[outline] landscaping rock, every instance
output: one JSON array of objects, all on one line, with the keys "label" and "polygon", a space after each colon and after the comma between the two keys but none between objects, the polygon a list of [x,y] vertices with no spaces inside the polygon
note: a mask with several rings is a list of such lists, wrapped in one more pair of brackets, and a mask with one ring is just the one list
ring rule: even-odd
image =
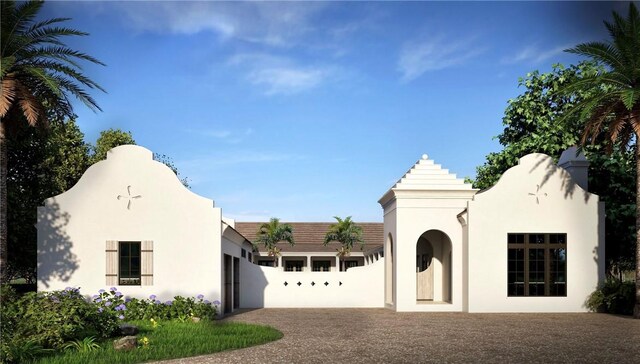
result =
[{"label": "landscaping rock", "polygon": [[125,336],[125,337],[118,339],[113,342],[113,346],[115,350],[131,350],[136,348],[137,347],[138,339],[136,336]]},{"label": "landscaping rock", "polygon": [[137,326],[129,324],[121,324],[120,327],[120,331],[122,335],[129,336],[136,335],[140,332]]},{"label": "landscaping rock", "polygon": [[191,318],[192,322],[196,323],[200,322],[201,319],[198,317],[194,317],[196,316],[192,317]]}]

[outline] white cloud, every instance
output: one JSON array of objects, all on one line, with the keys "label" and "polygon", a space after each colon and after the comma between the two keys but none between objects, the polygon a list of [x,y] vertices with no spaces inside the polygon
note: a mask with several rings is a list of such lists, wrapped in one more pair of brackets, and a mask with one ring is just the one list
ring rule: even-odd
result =
[{"label": "white cloud", "polygon": [[184,130],[189,133],[207,137],[215,138],[230,144],[236,144],[242,141],[254,132],[253,128],[248,128],[243,131],[234,131],[219,129],[193,129],[189,128]]},{"label": "white cloud", "polygon": [[264,152],[256,152],[245,151],[241,152],[235,152],[228,155],[207,155],[194,158],[187,160],[180,161],[180,165],[187,168],[194,167],[202,168],[202,166],[210,166],[208,167],[219,166],[236,165],[240,164],[255,163],[280,162],[287,161],[297,161],[307,159],[304,155],[282,153]]},{"label": "white cloud", "polygon": [[511,56],[506,57],[501,60],[501,64],[528,63],[532,63],[536,64],[545,61],[562,53],[566,49],[570,47],[566,46],[561,46],[546,50],[540,49],[535,45],[531,45],[522,49],[517,53]]},{"label": "white cloud", "polygon": [[223,38],[234,38],[250,42],[259,43],[275,46],[289,46],[298,42],[301,36],[312,30],[312,18],[327,5],[317,2],[298,3],[294,2],[235,2],[201,1],[171,2],[130,2],[116,3],[118,8],[122,10],[132,26],[143,31],[163,33],[167,32],[179,34],[192,34],[209,31],[219,34]]},{"label": "white cloud", "polygon": [[305,69],[301,68],[271,68],[256,70],[248,74],[248,78],[253,84],[266,86],[266,95],[297,93],[316,87],[320,84],[327,73],[321,69],[309,68]]},{"label": "white cloud", "polygon": [[229,59],[228,64],[230,65],[244,68],[246,73],[246,80],[250,83],[260,87],[266,95],[287,94],[294,94],[309,90],[317,87],[328,79],[332,75],[333,71],[332,67],[320,66],[299,66],[291,60],[287,58],[274,56],[265,54],[237,54]]},{"label": "white cloud", "polygon": [[439,70],[460,65],[482,53],[485,50],[471,44],[473,39],[458,41],[454,41],[441,37],[432,37],[426,40],[408,42],[404,44],[400,53],[398,64],[398,68],[402,74],[402,80],[406,82],[413,80],[423,75],[425,72]]}]

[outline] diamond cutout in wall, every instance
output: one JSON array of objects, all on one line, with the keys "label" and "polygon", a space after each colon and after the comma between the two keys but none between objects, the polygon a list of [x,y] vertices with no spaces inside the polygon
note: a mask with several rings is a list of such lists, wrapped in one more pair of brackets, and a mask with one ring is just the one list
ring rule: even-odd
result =
[{"label": "diamond cutout in wall", "polygon": [[324,285],[327,286],[330,284],[327,282],[325,282]]},{"label": "diamond cutout in wall", "polygon": [[340,286],[344,283],[341,282],[339,282],[339,286]]},{"label": "diamond cutout in wall", "polygon": [[288,282],[285,281],[284,284],[286,287],[288,284]]},{"label": "diamond cutout in wall", "polygon": [[311,284],[313,286],[315,286],[315,282],[312,281]]},{"label": "diamond cutout in wall", "polygon": [[297,282],[297,285],[300,286],[303,284],[301,282]]}]

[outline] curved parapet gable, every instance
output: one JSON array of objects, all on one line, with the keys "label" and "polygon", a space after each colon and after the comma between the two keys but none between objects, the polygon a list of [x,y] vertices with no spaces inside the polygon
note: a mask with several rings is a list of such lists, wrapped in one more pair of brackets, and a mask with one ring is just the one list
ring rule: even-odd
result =
[{"label": "curved parapet gable", "polygon": [[[195,199],[215,207],[214,201],[196,194],[184,186],[175,173],[166,165],[154,159],[153,152],[143,147],[135,145],[122,145],[111,149],[107,153],[107,158],[94,164],[88,168],[76,184],[68,190],[58,195],[45,200],[45,206],[54,202],[59,202],[77,194],[89,195],[94,194],[90,190],[96,186],[102,186],[109,181],[120,181],[120,192],[114,196],[121,196],[120,200],[126,199],[130,210],[134,203],[133,201],[142,197],[133,198],[138,195],[135,191],[136,186],[133,182],[137,180],[152,181],[163,191],[172,190],[178,193],[184,194],[186,199]],[[131,199],[127,198],[131,194]]]},{"label": "curved parapet gable", "polygon": [[[66,192],[46,200],[44,206],[38,208],[38,283],[41,290],[63,289],[68,286],[80,287],[88,294],[112,285],[118,287],[124,294],[137,297],[186,295],[203,294],[208,297],[220,298],[220,288],[221,210],[215,207],[212,200],[195,194],[185,187],[170,168],[154,159],[150,150],[134,145],[122,145],[107,152],[107,158],[88,168],[76,185]],[[123,244],[139,244],[141,277],[138,285],[128,285],[118,278],[118,248]]]},{"label": "curved parapet gable", "polygon": [[594,195],[583,189],[566,170],[556,165],[554,161],[550,156],[540,153],[531,153],[520,158],[518,164],[504,172],[496,184],[490,188],[480,192],[476,195],[475,199],[481,199],[494,194],[516,193],[519,197],[521,195],[532,196],[539,202],[541,198],[553,195],[560,195],[564,198],[568,198],[572,199],[577,197],[587,200]]},{"label": "curved parapet gable", "polygon": [[587,298],[604,278],[604,204],[599,201],[599,197],[582,189],[570,173],[555,164],[552,158],[544,154],[534,153],[522,157],[517,165],[507,170],[493,187],[475,195],[473,200],[469,202],[466,217],[468,233],[468,305],[470,312],[576,312],[585,311],[584,303]]}]

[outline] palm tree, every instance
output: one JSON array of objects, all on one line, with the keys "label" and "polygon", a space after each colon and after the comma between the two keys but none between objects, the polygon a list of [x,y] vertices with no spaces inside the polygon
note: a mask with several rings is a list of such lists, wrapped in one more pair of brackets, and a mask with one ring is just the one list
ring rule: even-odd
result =
[{"label": "palm tree", "polygon": [[105,65],[95,58],[67,47],[59,38],[67,36],[85,36],[87,33],[57,25],[70,19],[58,18],[36,21],[36,17],[44,3],[40,1],[30,1],[18,4],[13,1],[3,1],[0,6],[1,19],[0,64],[0,85],[1,89],[0,102],[0,280],[6,280],[7,246],[7,154],[6,135],[7,129],[24,119],[32,126],[41,124],[46,125],[47,113],[51,113],[61,117],[73,117],[73,109],[70,97],[72,95],[94,111],[101,110],[93,98],[83,88],[104,90],[96,83],[82,74],[78,61],[86,61],[96,64]]},{"label": "palm tree", "polygon": [[351,220],[351,216],[346,217],[344,220],[337,216],[333,216],[337,221],[337,223],[330,225],[328,232],[325,235],[323,246],[327,246],[330,242],[335,241],[341,244],[340,248],[336,249],[340,262],[341,267],[338,268],[342,271],[347,269],[344,268],[344,258],[350,255],[350,253],[353,248],[354,244],[359,243],[362,251],[364,245],[364,241],[362,237],[362,228],[356,224]]},{"label": "palm tree", "polygon": [[574,108],[567,116],[577,114],[583,122],[581,145],[600,143],[609,153],[615,148],[635,148],[635,157],[637,170],[636,184],[636,291],[634,317],[640,319],[640,146],[638,142],[640,135],[640,14],[632,1],[629,6],[629,13],[626,19],[613,11],[613,23],[604,22],[612,41],[583,43],[565,51],[589,57],[605,65],[607,69],[596,74],[574,81],[562,89],[564,93],[570,94],[576,91],[585,90],[593,91]]},{"label": "palm tree", "polygon": [[264,223],[259,227],[258,234],[256,241],[258,243],[263,243],[268,252],[268,255],[274,257],[274,265],[276,267],[277,257],[281,255],[281,250],[275,245],[279,242],[284,241],[288,242],[291,246],[295,245],[293,234],[293,229],[291,225],[285,223],[281,224],[278,218],[273,217],[268,223]]}]

